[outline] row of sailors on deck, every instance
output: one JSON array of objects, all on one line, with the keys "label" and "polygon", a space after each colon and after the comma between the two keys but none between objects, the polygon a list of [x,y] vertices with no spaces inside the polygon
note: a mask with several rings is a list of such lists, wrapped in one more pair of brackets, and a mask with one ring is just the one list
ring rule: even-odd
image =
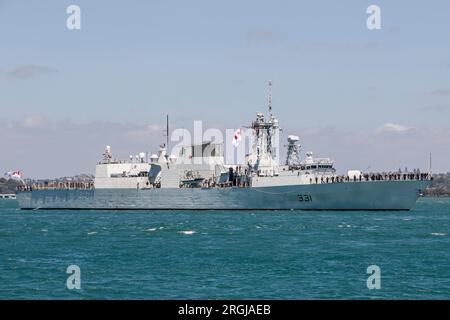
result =
[{"label": "row of sailors on deck", "polygon": [[315,182],[316,184],[321,183],[349,182],[376,181],[389,181],[422,180],[427,180],[432,179],[429,173],[415,173],[417,174],[412,173],[402,174],[397,173],[395,174],[367,174],[356,176],[355,174],[353,177],[347,176],[337,176],[327,177],[321,176],[320,179],[317,175],[314,179],[310,177],[310,182],[311,184]]}]

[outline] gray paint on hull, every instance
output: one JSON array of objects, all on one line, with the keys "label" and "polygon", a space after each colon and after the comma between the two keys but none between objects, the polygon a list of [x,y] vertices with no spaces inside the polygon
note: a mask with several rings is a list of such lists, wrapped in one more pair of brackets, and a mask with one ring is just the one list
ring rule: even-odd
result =
[{"label": "gray paint on hull", "polygon": [[[372,182],[357,182],[285,186],[253,188],[171,189],[138,190],[128,189],[74,190],[41,190],[30,192],[19,193],[17,197],[22,209],[112,209],[147,210],[151,209],[178,210],[285,210],[293,209],[298,210],[408,210],[413,207],[419,195],[419,191],[425,189],[431,181],[374,181]],[[312,201],[300,201],[300,196],[310,196]]]}]

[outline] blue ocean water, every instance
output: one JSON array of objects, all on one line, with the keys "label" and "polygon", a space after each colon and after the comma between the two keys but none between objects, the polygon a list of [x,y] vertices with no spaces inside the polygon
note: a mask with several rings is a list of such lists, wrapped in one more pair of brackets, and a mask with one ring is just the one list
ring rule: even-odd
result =
[{"label": "blue ocean water", "polygon": [[[0,208],[0,299],[288,299],[450,299],[450,199],[419,199],[415,208],[408,212],[369,212],[233,211],[23,211],[16,209]],[[81,290],[69,290],[66,286],[68,265],[79,265],[81,272]],[[367,268],[372,264],[381,268],[381,289],[367,289]]]}]

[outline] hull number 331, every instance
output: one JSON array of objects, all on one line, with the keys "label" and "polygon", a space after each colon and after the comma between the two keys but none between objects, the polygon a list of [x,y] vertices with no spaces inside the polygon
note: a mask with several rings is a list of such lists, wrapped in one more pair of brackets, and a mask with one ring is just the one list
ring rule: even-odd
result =
[{"label": "hull number 331", "polygon": [[312,196],[309,194],[299,194],[298,197],[298,201],[303,202],[312,202]]}]

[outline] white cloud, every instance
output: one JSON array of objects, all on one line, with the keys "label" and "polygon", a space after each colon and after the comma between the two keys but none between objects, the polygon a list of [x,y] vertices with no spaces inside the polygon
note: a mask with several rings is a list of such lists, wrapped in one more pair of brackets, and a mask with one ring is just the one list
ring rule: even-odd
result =
[{"label": "white cloud", "polygon": [[[161,143],[165,141],[163,123],[145,125],[133,123],[117,123],[105,122],[75,123],[69,120],[59,121],[34,114],[21,121],[0,120],[0,150],[6,151],[0,153],[0,172],[18,168],[28,177],[54,177],[71,175],[81,173],[94,173],[95,163],[99,160],[106,145],[111,145],[114,155],[121,159],[127,159],[129,154],[135,154],[141,151],[155,153]],[[437,172],[450,170],[448,163],[450,156],[450,134],[449,127],[420,127],[412,129],[398,124],[387,124],[379,128],[395,134],[376,134],[371,130],[357,130],[348,128],[344,131],[335,127],[292,128],[286,128],[285,133],[294,132],[300,134],[303,157],[305,151],[312,151],[319,157],[330,157],[335,160],[339,172],[345,172],[349,169],[364,169],[370,166],[374,170],[392,170],[407,166],[411,168],[426,168],[428,164],[428,154],[432,151],[435,170]],[[285,147],[281,147],[281,159],[284,159],[286,152]],[[281,146],[285,144],[286,136],[282,133]],[[211,126],[204,126],[205,130]],[[172,125],[171,130],[176,128]]]},{"label": "white cloud", "polygon": [[436,112],[441,113],[450,111],[450,104],[439,104],[435,105],[424,106],[417,108],[417,110],[424,112]]},{"label": "white cloud", "polygon": [[165,129],[166,128],[161,125],[153,124],[143,126],[139,126],[125,133],[125,136],[128,138],[142,141],[143,140],[147,140],[152,137],[156,136],[160,136],[162,140],[163,133]]},{"label": "white cloud", "polygon": [[319,157],[330,157],[336,161],[336,166],[339,172],[345,172],[349,169],[359,169],[363,170],[369,167],[374,171],[392,171],[400,167],[417,168],[424,170],[428,169],[429,153],[433,152],[433,166],[436,172],[445,172],[450,171],[448,160],[450,156],[450,132],[448,126],[441,127],[435,126],[428,127],[424,126],[411,128],[402,125],[393,127],[397,130],[408,130],[406,131],[392,131],[392,125],[387,127],[391,129],[388,133],[376,134],[370,130],[358,130],[349,128],[345,131],[335,128],[314,128],[310,130],[302,129],[299,133],[303,152],[312,151]]},{"label": "white cloud", "polygon": [[376,133],[390,133],[388,132],[397,133],[403,133],[412,131],[415,128],[405,126],[403,125],[392,123],[387,123],[383,125],[376,130]]},{"label": "white cloud", "polygon": [[23,121],[22,124],[25,128],[35,128],[42,127],[47,122],[45,118],[41,116],[37,115],[27,116]]},{"label": "white cloud", "polygon": [[76,123],[69,120],[58,120],[39,115],[31,115],[19,120],[0,119],[0,150],[6,150],[0,153],[0,172],[5,172],[14,168],[22,170],[27,177],[54,177],[70,175],[81,173],[94,173],[95,163],[99,160],[106,145],[111,145],[115,156],[121,159],[127,159],[128,155],[140,152],[156,152],[160,143],[166,140],[163,134],[163,125],[153,124],[145,125],[133,123],[94,122],[88,123]]}]

